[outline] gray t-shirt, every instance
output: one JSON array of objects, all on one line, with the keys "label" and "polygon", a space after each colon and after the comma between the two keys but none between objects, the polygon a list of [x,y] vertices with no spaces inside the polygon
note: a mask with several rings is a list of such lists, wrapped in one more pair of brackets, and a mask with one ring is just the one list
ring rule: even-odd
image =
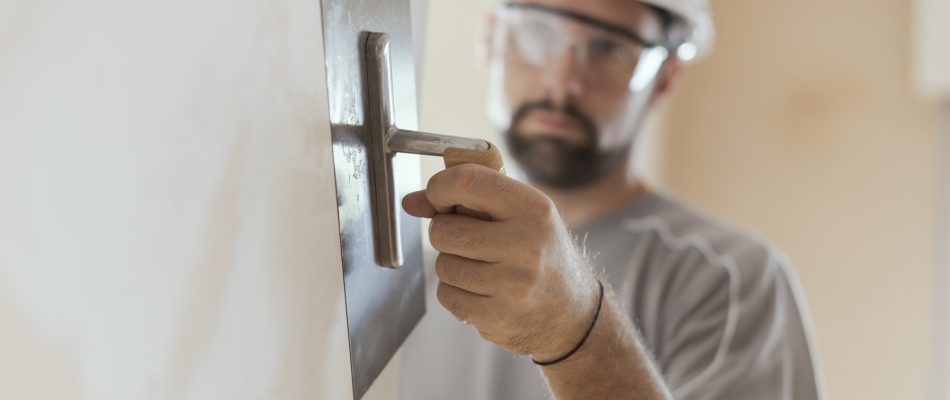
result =
[{"label": "gray t-shirt", "polygon": [[[625,207],[573,231],[591,252],[594,267],[602,272],[632,318],[675,399],[755,399],[817,399],[821,393],[816,362],[810,347],[810,324],[801,291],[787,260],[776,250],[761,241],[704,216],[661,194],[647,194]],[[404,400],[466,400],[551,399],[539,369],[526,357],[512,355],[481,339],[473,327],[461,323],[441,307],[435,297],[436,278],[431,266],[427,269],[427,313],[405,343],[402,352],[400,398]]]}]

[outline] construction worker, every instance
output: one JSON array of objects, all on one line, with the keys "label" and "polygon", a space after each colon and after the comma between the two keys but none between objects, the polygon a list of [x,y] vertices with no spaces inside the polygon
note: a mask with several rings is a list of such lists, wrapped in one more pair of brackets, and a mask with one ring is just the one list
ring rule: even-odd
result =
[{"label": "construction worker", "polygon": [[[707,0],[520,0],[497,4],[487,19],[488,113],[529,185],[482,166],[462,165],[434,174],[424,190],[406,196],[402,205],[412,215],[431,219],[429,239],[438,253],[432,285],[441,311],[435,303],[407,341],[402,355],[400,397],[407,400],[570,399],[820,399],[821,388],[804,300],[788,261],[777,250],[757,238],[698,213],[674,199],[643,186],[632,167],[632,150],[645,115],[670,91],[685,64],[708,53],[713,41],[713,26]],[[456,205],[489,214],[491,221],[451,213]]]}]

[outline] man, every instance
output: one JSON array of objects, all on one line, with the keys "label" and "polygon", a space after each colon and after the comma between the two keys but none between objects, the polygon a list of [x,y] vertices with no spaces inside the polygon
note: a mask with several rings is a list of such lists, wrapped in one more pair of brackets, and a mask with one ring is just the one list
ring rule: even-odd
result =
[{"label": "man", "polygon": [[[705,0],[521,0],[499,4],[489,17],[489,116],[507,141],[512,156],[531,182],[530,186],[483,167],[465,164],[435,174],[424,191],[408,195],[402,204],[410,214],[431,219],[430,242],[439,253],[432,283],[440,307],[430,303],[429,313],[411,335],[403,353],[401,396],[405,399],[701,399],[816,399],[821,391],[811,350],[807,317],[787,260],[763,242],[701,215],[667,197],[646,189],[630,171],[633,144],[644,115],[671,88],[684,62],[709,49],[713,30]],[[490,222],[452,213],[456,205],[491,214]]]}]

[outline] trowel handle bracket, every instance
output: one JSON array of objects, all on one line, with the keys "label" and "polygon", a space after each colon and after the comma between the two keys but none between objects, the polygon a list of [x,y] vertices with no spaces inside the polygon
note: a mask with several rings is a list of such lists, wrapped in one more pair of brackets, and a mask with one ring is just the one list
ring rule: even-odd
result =
[{"label": "trowel handle bracket", "polygon": [[407,153],[438,156],[446,156],[446,165],[471,162],[502,170],[500,157],[496,148],[487,141],[401,129],[395,123],[395,116],[391,70],[389,38],[386,33],[365,33],[364,52],[367,77],[367,128],[370,169],[372,174],[371,194],[375,233],[375,251],[377,264],[384,267],[397,268],[403,263],[399,223],[400,208],[393,166],[393,158],[398,153]]}]

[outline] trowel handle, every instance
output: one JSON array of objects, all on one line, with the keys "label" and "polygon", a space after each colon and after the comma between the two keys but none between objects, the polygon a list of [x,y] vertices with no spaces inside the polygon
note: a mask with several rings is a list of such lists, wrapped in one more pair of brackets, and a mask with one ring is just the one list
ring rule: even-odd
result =
[{"label": "trowel handle", "polygon": [[[481,165],[503,173],[504,167],[500,152],[496,146],[489,142],[489,148],[486,150],[474,150],[458,148],[447,148],[443,155],[444,161],[446,168],[468,163]],[[486,213],[474,210],[461,206],[456,206],[456,213],[485,220],[492,220],[492,217]]]}]

